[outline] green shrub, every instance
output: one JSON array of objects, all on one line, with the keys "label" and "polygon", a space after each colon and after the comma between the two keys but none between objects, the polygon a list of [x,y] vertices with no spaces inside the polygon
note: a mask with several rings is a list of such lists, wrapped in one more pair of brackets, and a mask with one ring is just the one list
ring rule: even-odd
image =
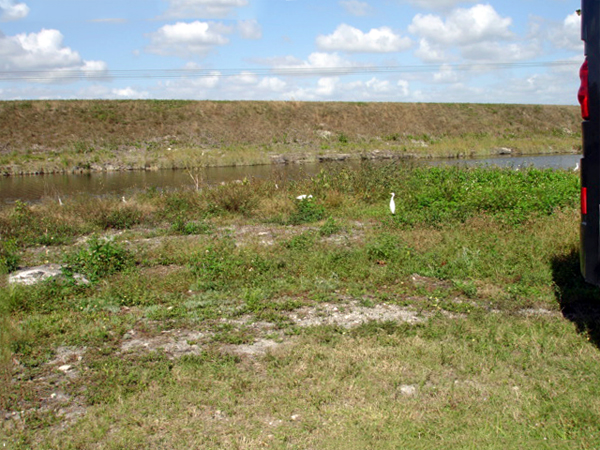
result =
[{"label": "green shrub", "polygon": [[42,209],[33,210],[28,204],[18,201],[16,201],[14,208],[0,218],[0,235],[3,239],[14,240],[17,245],[21,246],[34,244],[43,245],[61,245],[70,243],[73,236],[79,232],[78,225],[70,223],[60,216],[53,213],[50,214]]},{"label": "green shrub", "polygon": [[12,272],[18,269],[20,258],[18,253],[18,249],[16,243],[14,239],[0,241],[0,273],[5,274]]},{"label": "green shrub", "polygon": [[509,225],[519,225],[536,216],[551,214],[555,209],[571,205],[578,196],[578,180],[570,172],[530,168],[521,170],[480,168],[465,169],[458,167],[429,167],[414,169],[404,182],[405,188],[394,190],[397,194],[396,202],[397,208],[395,220],[401,223],[411,225],[425,224],[437,227],[446,223],[463,222],[469,218],[482,214],[493,216],[500,222]]},{"label": "green shrub", "polygon": [[127,250],[114,242],[101,240],[96,237],[91,237],[87,247],[75,253],[68,255],[65,259],[67,266],[63,271],[68,274],[80,273],[87,277],[90,281],[95,282],[102,278],[126,269],[133,265],[133,257]]},{"label": "green shrub", "polygon": [[198,221],[186,221],[182,216],[178,216],[172,226],[172,230],[177,233],[186,235],[212,234],[213,228],[209,223]]},{"label": "green shrub", "polygon": [[333,218],[330,216],[326,221],[319,229],[319,235],[324,237],[328,237],[341,231],[342,229],[341,225]]},{"label": "green shrub", "polygon": [[250,186],[245,183],[241,184],[231,183],[209,191],[208,196],[214,212],[222,211],[247,215],[251,214],[253,210],[259,205],[259,199],[256,192],[256,186]]},{"label": "green shrub", "polygon": [[377,235],[374,241],[368,243],[366,247],[367,255],[371,261],[399,261],[410,255],[410,251],[400,239],[392,234],[382,233]]},{"label": "green shrub", "polygon": [[315,236],[313,232],[306,232],[301,234],[294,236],[284,243],[285,248],[292,250],[302,251],[310,249],[314,245],[315,241]]},{"label": "green shrub", "polygon": [[270,258],[266,258],[253,252],[238,250],[233,242],[229,240],[223,240],[215,243],[192,257],[190,263],[190,269],[197,278],[196,288],[200,290],[212,291],[227,290],[244,287],[248,288],[259,286],[263,287],[274,278],[276,271],[286,266],[284,262]]},{"label": "green shrub", "polygon": [[97,221],[98,225],[104,229],[128,229],[142,222],[142,214],[136,207],[123,207],[118,209],[101,214]]},{"label": "green shrub", "polygon": [[321,220],[325,217],[325,208],[316,202],[311,198],[296,201],[296,210],[291,215],[289,219],[289,224],[295,225],[315,222]]}]

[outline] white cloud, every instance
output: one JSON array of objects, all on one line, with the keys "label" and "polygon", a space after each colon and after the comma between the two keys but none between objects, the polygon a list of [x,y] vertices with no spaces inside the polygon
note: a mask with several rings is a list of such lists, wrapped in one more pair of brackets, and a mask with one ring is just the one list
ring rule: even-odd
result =
[{"label": "white cloud", "polygon": [[17,3],[13,0],[0,0],[0,21],[5,22],[17,20],[21,19],[27,16],[30,10],[28,6],[24,3]]},{"label": "white cloud", "polygon": [[151,41],[150,45],[145,49],[149,52],[163,56],[171,56],[173,55],[182,57],[199,56],[204,56],[216,47],[228,44],[229,40],[225,35],[233,32],[233,28],[217,23],[196,21],[191,23],[185,23],[181,22],[171,25],[165,25],[155,32],[147,35]]},{"label": "white cloud", "polygon": [[225,17],[230,15],[235,8],[243,7],[248,4],[248,0],[166,0],[169,5],[167,10],[162,17],[168,19],[196,18],[219,17]]},{"label": "white cloud", "polygon": [[541,40],[533,35],[519,43],[517,36],[510,29],[512,22],[511,17],[502,17],[489,5],[476,5],[469,9],[457,9],[451,12],[445,20],[438,15],[426,14],[417,14],[409,26],[409,31],[420,37],[419,46],[414,55],[427,62],[447,62],[455,59],[459,56],[468,60],[485,61],[513,61],[522,60],[540,55],[542,51]]},{"label": "white cloud", "polygon": [[281,92],[287,87],[287,83],[279,78],[275,77],[264,77],[258,84],[258,88],[262,90],[274,92]]},{"label": "white cloud", "polygon": [[223,76],[219,71],[213,71],[208,76],[200,77],[189,77],[161,82],[155,87],[153,97],[160,98],[205,99],[257,100],[274,99],[281,99],[282,93],[289,87],[286,82],[277,77],[261,77],[252,72],[245,71],[236,76]]},{"label": "white cloud", "polygon": [[449,9],[455,6],[460,3],[473,3],[478,0],[404,0],[409,3],[419,8],[430,9],[436,9],[434,10],[443,9]]},{"label": "white cloud", "polygon": [[309,55],[306,62],[292,56],[280,57],[263,60],[260,62],[272,66],[275,70],[280,69],[306,69],[308,75],[313,71],[317,71],[320,69],[347,69],[350,71],[352,67],[358,67],[358,65],[347,60],[341,57],[336,53],[332,53],[314,52]]},{"label": "white cloud", "polygon": [[[221,80],[221,72],[214,71],[205,76],[199,77],[189,77],[161,82],[156,87],[154,97],[157,98],[183,99],[200,99],[217,98],[214,95],[220,84]],[[210,95],[213,92],[213,96]]]},{"label": "white cloud", "polygon": [[346,11],[348,13],[354,16],[365,16],[369,14],[372,10],[371,6],[367,3],[356,0],[343,0],[338,2]]},{"label": "white cloud", "polygon": [[403,97],[407,97],[409,94],[410,93],[409,89],[409,85],[408,81],[404,80],[399,80],[397,83],[397,85],[400,89],[400,95]]},{"label": "white cloud", "polygon": [[392,88],[390,82],[387,80],[380,80],[374,77],[365,83],[366,87],[374,92],[379,93],[385,93],[389,92]]},{"label": "white cloud", "polygon": [[139,91],[134,89],[130,87],[119,89],[114,89],[110,92],[119,98],[138,99],[144,99],[149,97],[149,91]]},{"label": "white cloud", "polygon": [[371,53],[399,52],[407,49],[411,46],[412,42],[409,38],[404,38],[396,34],[389,27],[383,27],[375,29],[371,29],[368,33],[364,33],[360,30],[346,24],[342,24],[337,27],[333,34],[325,36],[321,35],[317,37],[316,42],[319,49],[329,51],[362,52]]},{"label": "white cloud", "polygon": [[106,76],[107,70],[107,64],[101,61],[86,61],[82,59],[79,53],[63,45],[63,36],[58,30],[44,29],[38,33],[20,34],[13,36],[6,36],[0,33],[0,69],[7,72],[13,72],[14,76],[39,82],[64,81],[82,76]]},{"label": "white cloud", "polygon": [[295,87],[285,92],[282,97],[295,100],[308,101],[330,100],[333,98],[344,101],[399,101],[414,100],[414,94],[410,93],[409,84],[406,80],[398,79],[395,83],[390,80],[384,80],[374,77],[366,81],[362,80],[356,80],[343,83],[338,77],[318,78],[316,85],[305,87]]},{"label": "white cloud", "polygon": [[581,52],[583,48],[583,43],[581,39],[581,17],[575,12],[566,17],[561,25],[551,27],[549,37],[554,46],[560,49],[564,49]]},{"label": "white cloud", "polygon": [[234,75],[236,76],[229,77],[229,81],[231,81],[234,83],[242,85],[252,85],[257,83],[259,77],[255,73],[247,71],[243,71],[238,75]]},{"label": "white cloud", "polygon": [[426,38],[421,38],[419,42],[419,46],[415,53],[416,56],[425,62],[430,63],[443,62],[448,60],[448,56],[445,51],[445,49],[441,46],[430,43]]},{"label": "white cloud", "polygon": [[99,77],[106,78],[108,74],[108,68],[107,64],[103,61],[84,61],[84,65],[81,69],[85,76],[89,78],[97,78]]},{"label": "white cloud", "polygon": [[145,99],[150,98],[151,95],[149,91],[143,90],[129,86],[118,88],[112,88],[105,85],[93,84],[80,89],[75,92],[71,92],[65,95],[58,95],[55,93],[49,97],[52,98],[65,98],[88,99]]},{"label": "white cloud", "polygon": [[314,52],[309,55],[306,62],[302,63],[301,67],[316,68],[326,68],[347,67],[351,65],[351,63],[335,53],[332,54],[328,53]]},{"label": "white cloud", "polygon": [[508,44],[503,44],[499,42],[485,42],[475,43],[471,45],[461,47],[461,54],[465,59],[482,62],[498,62],[521,61],[533,58],[540,55],[542,50],[538,42],[533,41],[525,44],[516,43]]},{"label": "white cloud", "polygon": [[521,103],[525,99],[536,99],[530,103],[547,104],[571,104],[575,102],[579,79],[571,74],[563,74],[552,72],[541,74],[535,74],[524,77],[515,78],[508,80],[511,87],[510,91],[505,89],[506,83],[493,85],[487,90],[487,101],[491,102],[510,103]]},{"label": "white cloud", "polygon": [[335,92],[336,86],[339,82],[339,77],[327,77],[325,78],[320,78],[317,82],[317,86],[315,90],[316,94],[322,97],[328,97],[332,96]]},{"label": "white cloud", "polygon": [[240,34],[244,39],[248,39],[255,40],[262,38],[262,29],[256,20],[247,20],[243,21],[238,21],[238,29]]},{"label": "white cloud", "polygon": [[458,45],[484,41],[513,38],[513,33],[508,29],[512,23],[512,18],[501,18],[491,5],[476,5],[469,9],[456,9],[450,14],[445,22],[440,16],[417,14],[409,26],[409,32],[425,38],[431,42],[447,45]]}]

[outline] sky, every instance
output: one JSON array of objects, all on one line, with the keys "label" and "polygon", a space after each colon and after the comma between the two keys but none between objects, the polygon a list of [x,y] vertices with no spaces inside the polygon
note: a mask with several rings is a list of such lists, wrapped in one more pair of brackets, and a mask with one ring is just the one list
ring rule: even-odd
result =
[{"label": "sky", "polygon": [[553,104],[577,104],[578,72],[583,56],[577,0],[492,0],[488,2],[449,0],[23,0],[0,0],[0,100],[35,99],[143,99],[442,102]]}]

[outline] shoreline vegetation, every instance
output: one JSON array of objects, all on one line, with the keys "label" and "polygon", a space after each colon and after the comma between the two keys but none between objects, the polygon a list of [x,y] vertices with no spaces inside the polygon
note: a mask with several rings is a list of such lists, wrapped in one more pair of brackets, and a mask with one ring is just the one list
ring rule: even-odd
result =
[{"label": "shoreline vegetation", "polygon": [[136,100],[130,101],[96,100],[0,101],[0,175],[13,175],[137,170],[190,169],[205,167],[298,163],[322,161],[436,158],[467,158],[505,154],[523,155],[580,152],[581,130],[579,110],[576,106],[531,105],[310,102]]},{"label": "shoreline vegetation", "polygon": [[[30,286],[9,285],[6,276],[0,277],[0,445],[12,449],[168,448],[173,449],[278,449],[517,448],[550,449],[597,448],[600,443],[599,291],[580,280],[578,265],[579,178],[573,171],[527,168],[518,171],[498,168],[420,167],[366,162],[353,169],[341,168],[300,180],[252,180],[215,186],[203,184],[166,192],[150,189],[126,199],[85,196],[70,199],[61,206],[53,199],[30,205],[21,202],[0,208],[0,270],[5,273],[41,264],[63,264],[64,276]],[[396,214],[389,211],[390,192],[395,192]],[[75,274],[83,274],[90,283],[81,284]]]}]

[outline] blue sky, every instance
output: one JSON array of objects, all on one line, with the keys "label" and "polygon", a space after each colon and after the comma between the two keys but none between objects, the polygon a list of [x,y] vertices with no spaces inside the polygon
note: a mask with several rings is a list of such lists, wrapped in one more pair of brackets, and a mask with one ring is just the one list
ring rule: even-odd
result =
[{"label": "blue sky", "polygon": [[0,0],[0,99],[167,99],[434,102],[528,103],[533,104],[575,104],[583,52],[580,36],[579,1],[566,0],[493,0],[488,2],[445,0],[99,0]]}]

